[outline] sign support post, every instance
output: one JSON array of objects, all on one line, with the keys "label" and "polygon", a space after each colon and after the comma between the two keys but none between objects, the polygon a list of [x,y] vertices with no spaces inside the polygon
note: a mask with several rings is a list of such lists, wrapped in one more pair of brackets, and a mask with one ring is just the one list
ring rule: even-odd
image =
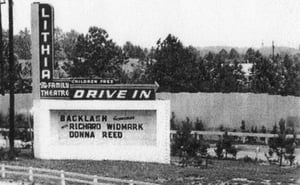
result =
[{"label": "sign support post", "polygon": [[38,99],[40,99],[40,77],[39,79],[40,74],[39,53],[40,53],[39,42],[39,13],[38,15],[39,9],[39,3],[34,3],[32,4],[31,5],[31,37],[32,45],[31,50],[32,58],[31,63],[32,61],[32,82],[33,86],[32,90],[33,96],[33,100]]}]

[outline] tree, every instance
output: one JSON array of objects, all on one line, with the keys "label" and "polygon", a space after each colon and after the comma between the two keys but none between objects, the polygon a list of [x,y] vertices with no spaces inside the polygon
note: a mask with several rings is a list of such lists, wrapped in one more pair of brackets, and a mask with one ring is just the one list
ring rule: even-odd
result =
[{"label": "tree", "polygon": [[239,59],[239,53],[233,48],[232,48],[229,53],[229,54],[228,58],[231,59]]},{"label": "tree", "polygon": [[183,166],[187,165],[190,161],[197,164],[197,165],[201,163],[202,159],[200,158],[204,157],[207,157],[207,149],[209,148],[209,144],[204,142],[203,140],[197,140],[191,133],[192,128],[192,124],[188,117],[185,122],[183,122],[181,127],[177,130],[176,135],[174,139],[174,143],[172,145],[172,154],[181,157],[181,162]]},{"label": "tree", "polygon": [[293,138],[288,138],[287,135],[287,130],[285,124],[285,120],[283,119],[282,118],[279,122],[280,132],[279,130],[278,137],[274,138],[271,139],[269,143],[269,154],[271,155],[275,154],[278,156],[279,160],[279,165],[282,166],[282,162],[283,158],[285,158],[289,160],[291,166],[295,158],[294,152],[296,147],[296,135],[297,134],[293,133]]},{"label": "tree", "polygon": [[63,37],[61,41],[61,47],[62,47],[64,52],[67,59],[71,59],[75,57],[75,50],[76,44],[78,37],[80,34],[76,31],[72,29],[70,32],[67,32],[63,34]]},{"label": "tree", "polygon": [[223,147],[225,150],[225,158],[227,158],[227,154],[231,154],[234,158],[236,158],[237,150],[232,144],[234,140],[234,137],[233,136],[229,136],[228,133],[229,132],[225,132],[223,136]]},{"label": "tree", "polygon": [[[14,70],[13,79],[14,77],[14,89],[15,93],[26,93],[31,92],[31,79],[23,79],[22,75],[23,69],[21,65],[18,61],[19,57],[21,56],[25,58],[29,57],[30,51],[29,43],[28,40],[29,31],[26,28],[25,31],[21,31],[19,36],[15,36],[14,39],[17,39],[17,44],[13,45],[17,48],[16,53],[14,56],[15,63]],[[3,92],[7,92],[9,89],[9,75],[8,71],[9,67],[8,58],[9,53],[8,50],[8,37],[7,32],[4,31],[3,36],[3,58],[4,66],[3,64],[4,69],[3,82],[4,82],[2,87],[0,83],[0,92],[5,91]],[[24,45],[24,51],[21,51],[20,48],[23,47]],[[29,70],[30,70],[30,74],[31,73],[31,69],[25,68]],[[20,56],[17,56],[18,53]]]},{"label": "tree", "polygon": [[123,50],[126,55],[126,57],[135,58],[139,58],[137,59],[143,60],[145,59],[147,54],[147,50],[143,50],[140,46],[133,45],[131,42],[127,41],[123,47]]},{"label": "tree", "polygon": [[227,61],[226,58],[227,54],[226,56],[225,49],[223,53],[221,53],[217,54],[215,58],[212,76],[213,81],[214,91],[219,92],[237,92],[242,91],[243,88],[244,90],[244,85],[245,77],[244,77],[241,65],[235,60],[232,62]]},{"label": "tree", "polygon": [[204,131],[204,125],[201,119],[200,121],[199,118],[197,118],[195,124],[195,130],[200,131]]},{"label": "tree", "polygon": [[177,128],[176,122],[174,121],[176,121],[176,117],[174,112],[173,111],[171,116],[170,123],[170,129],[172,130],[176,130]]},{"label": "tree", "polygon": [[223,49],[219,51],[218,56],[220,59],[225,61],[228,57],[228,52],[224,49]]},{"label": "tree", "polygon": [[272,65],[271,60],[268,59],[264,57],[261,57],[256,59],[255,58],[254,63],[252,69],[253,78],[252,81],[252,91],[256,93],[272,93],[272,87],[271,82],[273,81],[274,77],[274,72],[272,68]]},{"label": "tree", "polygon": [[278,133],[277,128],[277,124],[275,123],[271,132],[273,134],[277,134]]},{"label": "tree", "polygon": [[117,46],[109,37],[108,33],[104,29],[96,27],[91,27],[86,35],[79,35],[75,46],[75,55],[73,59],[73,65],[65,66],[71,77],[90,77],[113,78],[120,78],[122,75],[122,71],[120,66],[124,60],[124,56],[120,47]]},{"label": "tree", "polygon": [[281,86],[282,88],[281,94],[284,95],[297,95],[297,91],[299,91],[300,87],[300,64],[299,62],[297,63],[298,58],[291,59],[293,58],[289,57],[291,56],[285,55],[281,64],[281,69],[280,71],[283,78],[283,81]]},{"label": "tree", "polygon": [[245,121],[243,120],[242,119],[240,128],[242,132],[245,132],[246,126],[245,125]]},{"label": "tree", "polygon": [[29,30],[26,28],[25,27],[24,32],[22,29],[19,33],[19,34],[14,36],[14,49],[15,53],[19,59],[31,59],[31,38]]},{"label": "tree", "polygon": [[252,84],[251,91],[258,93],[264,93],[286,95],[297,95],[300,84],[300,65],[298,61],[297,57],[293,59],[287,55],[283,56],[277,55],[274,57],[263,57],[258,51],[254,52],[250,49],[247,55],[246,53],[246,58],[250,58],[253,64],[252,71],[253,76],[252,77]]},{"label": "tree", "polygon": [[263,133],[266,133],[267,131],[265,126],[264,125],[261,127],[261,131],[259,132]]},{"label": "tree", "polygon": [[[56,27],[54,31],[54,61],[57,62],[61,60],[64,60],[66,58],[65,53],[62,46],[62,41],[64,38],[64,34],[62,29],[58,27]],[[57,65],[57,64],[58,63],[54,64]],[[56,65],[55,68],[57,67]]]},{"label": "tree", "polygon": [[254,63],[258,57],[259,58],[263,56],[258,52],[260,51],[255,51],[254,49],[250,48],[246,51],[246,53],[244,57],[248,64],[249,63]]},{"label": "tree", "polygon": [[[230,154],[235,158],[238,151],[237,150],[232,144],[234,140],[234,137],[229,135],[228,134],[227,130],[219,140],[216,145],[216,147],[215,152],[219,160],[220,159],[224,158],[227,159],[227,155]],[[224,154],[224,150],[225,152],[225,157]]]},{"label": "tree", "polygon": [[160,91],[175,92],[184,91],[193,92],[197,91],[197,87],[196,89],[194,83],[198,78],[198,71],[196,61],[197,56],[188,48],[184,47],[182,43],[178,39],[178,38],[170,34],[165,38],[165,40],[157,42],[157,49],[156,47],[154,58],[156,61],[149,69],[149,76],[152,81],[157,81],[160,85]]}]

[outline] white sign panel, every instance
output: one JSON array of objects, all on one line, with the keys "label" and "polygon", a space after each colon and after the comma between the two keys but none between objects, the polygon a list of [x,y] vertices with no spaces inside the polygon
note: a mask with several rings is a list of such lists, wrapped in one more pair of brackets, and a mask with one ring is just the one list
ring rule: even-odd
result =
[{"label": "white sign panel", "polygon": [[52,131],[53,135],[57,135],[59,143],[68,145],[73,144],[87,145],[92,143],[97,144],[133,145],[145,145],[147,146],[156,144],[156,110],[54,110],[50,111],[51,117],[51,123],[53,127]]}]

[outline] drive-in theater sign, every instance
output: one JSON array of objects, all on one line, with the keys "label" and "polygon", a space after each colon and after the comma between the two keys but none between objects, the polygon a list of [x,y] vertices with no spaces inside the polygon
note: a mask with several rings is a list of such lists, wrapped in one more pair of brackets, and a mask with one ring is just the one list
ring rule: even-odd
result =
[{"label": "drive-in theater sign", "polygon": [[54,79],[54,51],[53,47],[54,25],[54,10],[52,6],[48,4],[33,3],[31,7],[32,19],[32,60],[33,88],[34,138],[34,151],[35,157],[43,159],[80,159],[103,160],[103,159],[140,161],[166,163],[170,163],[170,145],[169,134],[170,102],[167,100],[155,100],[155,94],[158,86],[154,84],[117,84],[114,79],[85,79],[81,78],[65,79]]}]

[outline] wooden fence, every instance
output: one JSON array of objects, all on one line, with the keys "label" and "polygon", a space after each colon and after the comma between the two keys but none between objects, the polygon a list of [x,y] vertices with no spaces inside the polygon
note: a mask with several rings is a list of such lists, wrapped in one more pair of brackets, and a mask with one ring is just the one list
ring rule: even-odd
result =
[{"label": "wooden fence", "polygon": [[[241,139],[244,144],[246,142],[246,138],[249,137],[260,139],[264,140],[265,144],[268,144],[269,139],[278,137],[278,134],[262,133],[253,133],[235,132],[228,132],[228,135],[235,136]],[[220,136],[224,135],[225,132],[219,131],[191,131],[191,135],[192,134],[198,139],[202,136]],[[170,137],[172,141],[176,135],[176,130],[171,130],[170,133]],[[290,134],[285,137],[289,138],[291,138],[294,136]],[[298,139],[300,139],[300,134],[299,134],[295,137]]]},{"label": "wooden fence", "polygon": [[138,185],[158,185],[158,184],[139,181],[130,180],[126,180],[114,178],[89,175],[71,172],[67,172],[63,171],[46,169],[40,168],[28,167],[16,166],[1,164],[1,170],[0,170],[2,178],[6,178],[9,174],[20,176],[24,176],[28,177],[28,180],[32,182],[34,181],[34,178],[40,178],[56,180],[62,185],[66,185],[67,182],[73,182],[82,184],[97,185],[115,185],[119,184]]}]

